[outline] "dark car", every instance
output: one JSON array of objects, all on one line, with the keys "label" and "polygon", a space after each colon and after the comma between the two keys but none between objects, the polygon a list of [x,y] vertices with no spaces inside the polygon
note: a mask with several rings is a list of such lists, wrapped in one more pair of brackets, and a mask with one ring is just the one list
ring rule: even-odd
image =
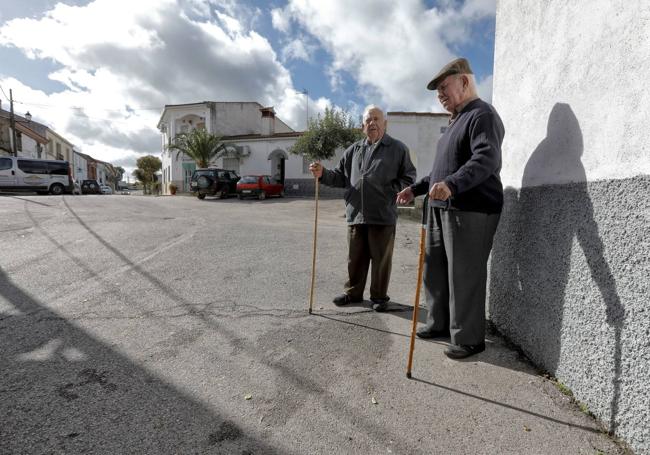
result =
[{"label": "dark car", "polygon": [[215,196],[219,198],[225,198],[232,194],[236,194],[237,188],[237,183],[240,178],[234,171],[215,168],[206,168],[204,169],[197,169],[193,172],[190,183],[191,191],[196,193],[199,199],[203,199],[207,196]]},{"label": "dark car", "polygon": [[101,189],[100,184],[96,181],[98,180],[91,179],[87,180],[83,180],[81,183],[81,193],[84,194],[101,194]]},{"label": "dark car", "polygon": [[275,196],[284,197],[284,184],[274,182],[269,175],[245,175],[237,184],[237,194],[240,199],[247,197],[254,197],[262,200],[269,196]]}]

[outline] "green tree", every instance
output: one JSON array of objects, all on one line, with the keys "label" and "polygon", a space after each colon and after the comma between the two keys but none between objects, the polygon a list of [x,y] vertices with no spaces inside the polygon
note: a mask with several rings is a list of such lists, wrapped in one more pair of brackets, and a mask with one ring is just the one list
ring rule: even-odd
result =
[{"label": "green tree", "polygon": [[157,179],[155,173],[161,169],[162,164],[160,159],[152,155],[149,155],[138,158],[136,162],[137,167],[133,172],[133,176],[142,183],[145,194],[148,192],[151,193],[152,185]]},{"label": "green tree", "polygon": [[202,128],[197,128],[188,133],[183,133],[177,136],[168,146],[168,150],[176,151],[177,158],[183,152],[194,160],[199,168],[204,168],[208,167],[211,161],[224,155],[228,150],[229,144],[222,142],[221,137],[208,132]]},{"label": "green tree", "polygon": [[120,166],[115,166],[114,169],[116,173],[115,178],[115,188],[117,189],[120,185],[120,183],[125,173],[126,172],[124,168]]},{"label": "green tree", "polygon": [[302,155],[311,160],[323,160],[332,158],[339,147],[347,147],[358,140],[363,137],[361,130],[355,126],[353,120],[346,112],[333,109],[326,108],[323,116],[319,115],[317,119],[311,119],[307,130],[296,142],[290,150],[291,153]]}]

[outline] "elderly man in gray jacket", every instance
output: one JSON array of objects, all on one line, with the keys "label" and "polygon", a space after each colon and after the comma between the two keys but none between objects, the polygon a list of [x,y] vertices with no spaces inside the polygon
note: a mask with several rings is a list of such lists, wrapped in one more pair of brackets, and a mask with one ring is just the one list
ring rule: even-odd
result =
[{"label": "elderly man in gray jacket", "polygon": [[416,171],[410,159],[408,148],[401,142],[385,133],[386,123],[382,109],[371,104],[363,112],[363,128],[366,138],[351,145],[344,153],[337,167],[331,170],[326,169],[319,163],[311,163],[310,170],[324,185],[345,188],[345,202],[348,227],[348,280],[345,285],[343,294],[334,298],[333,302],[339,306],[362,301],[369,267],[371,265],[370,297],[374,311],[384,311],[390,298],[387,294],[391,271],[397,213],[396,194],[415,181]]}]

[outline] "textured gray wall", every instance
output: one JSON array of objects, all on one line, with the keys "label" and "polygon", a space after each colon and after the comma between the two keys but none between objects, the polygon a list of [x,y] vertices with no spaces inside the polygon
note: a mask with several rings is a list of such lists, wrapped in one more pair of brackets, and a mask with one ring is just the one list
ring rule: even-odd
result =
[{"label": "textured gray wall", "polygon": [[[650,453],[650,259],[650,176],[642,176],[630,179],[506,189],[506,203],[492,252],[489,291],[489,317],[503,333],[524,350],[533,361],[555,376],[572,390],[579,401],[584,402],[595,415],[625,440],[640,454]],[[541,148],[536,153],[545,154],[549,151]]]}]

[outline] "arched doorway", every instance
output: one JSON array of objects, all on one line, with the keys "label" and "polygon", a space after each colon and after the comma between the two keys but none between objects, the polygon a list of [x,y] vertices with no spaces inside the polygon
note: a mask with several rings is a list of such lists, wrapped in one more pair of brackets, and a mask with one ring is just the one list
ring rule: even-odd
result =
[{"label": "arched doorway", "polygon": [[276,149],[270,153],[267,159],[271,161],[271,168],[270,175],[275,181],[279,183],[284,184],[285,180],[285,162],[288,158],[287,154],[284,150]]}]

